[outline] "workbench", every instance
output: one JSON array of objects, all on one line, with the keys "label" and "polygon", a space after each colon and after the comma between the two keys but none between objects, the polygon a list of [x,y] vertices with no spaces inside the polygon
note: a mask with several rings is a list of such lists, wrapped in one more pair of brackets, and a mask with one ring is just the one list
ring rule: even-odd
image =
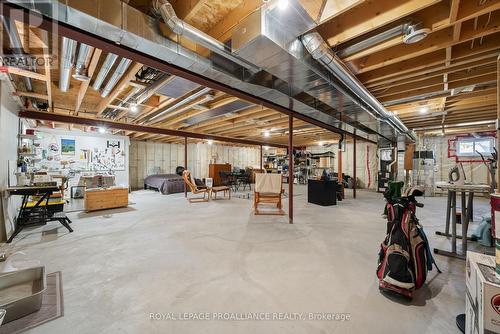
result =
[{"label": "workbench", "polygon": [[[17,216],[14,220],[14,231],[6,243],[10,243],[19,233],[25,227],[29,226],[45,224],[48,219],[46,209],[49,199],[53,192],[59,191],[59,187],[55,186],[42,187],[34,186],[20,186],[16,187],[10,187],[5,190],[9,195],[13,195],[22,196],[22,203]],[[28,206],[27,205],[30,196],[41,196],[34,205]],[[43,202],[46,205],[42,205]]]},{"label": "workbench", "polygon": [[[455,184],[444,183],[437,185],[437,188],[447,191],[446,221],[445,232],[443,233],[439,231],[435,233],[442,236],[451,237],[451,251],[447,251],[435,248],[433,253],[437,254],[461,259],[465,260],[466,256],[468,239],[467,234],[469,222],[472,220],[473,210],[473,199],[475,193],[489,194],[491,189],[489,185],[481,184],[465,184],[461,185]],[[457,236],[457,193],[460,193],[461,197],[461,218],[462,232],[461,236]],[[456,238],[461,239],[461,247],[460,252],[457,252]],[[450,233],[450,217],[451,219],[451,236]]]}]

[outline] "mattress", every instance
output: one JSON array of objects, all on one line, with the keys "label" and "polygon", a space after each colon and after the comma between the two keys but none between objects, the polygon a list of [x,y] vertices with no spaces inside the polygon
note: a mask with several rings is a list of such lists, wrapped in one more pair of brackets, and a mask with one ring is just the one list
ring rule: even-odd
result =
[{"label": "mattress", "polygon": [[145,188],[155,188],[163,194],[168,194],[179,193],[184,192],[184,182],[182,177],[176,174],[156,174],[147,176],[144,180],[144,184]]}]

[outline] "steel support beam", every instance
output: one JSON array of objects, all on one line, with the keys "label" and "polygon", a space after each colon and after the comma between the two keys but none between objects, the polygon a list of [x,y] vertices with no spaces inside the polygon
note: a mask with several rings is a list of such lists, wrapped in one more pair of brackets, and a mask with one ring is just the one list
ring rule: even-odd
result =
[{"label": "steel support beam", "polygon": [[[497,149],[500,149],[500,54],[497,59]],[[500,194],[500,171],[497,170],[497,188],[496,192]]]},{"label": "steel support beam", "polygon": [[287,145],[269,143],[258,141],[236,138],[198,133],[179,130],[175,130],[151,126],[146,126],[119,122],[101,119],[89,118],[85,118],[77,116],[43,112],[27,110],[19,112],[19,117],[23,118],[49,121],[63,123],[74,124],[78,124],[96,127],[103,127],[127,131],[147,133],[172,136],[184,137],[200,139],[210,139],[218,141],[234,143],[255,146],[266,145],[274,147],[287,148]]},{"label": "steel support beam", "polygon": [[260,145],[260,168],[262,171],[263,167],[263,147],[264,146]]},{"label": "steel support beam", "polygon": [[293,117],[290,113],[289,118],[289,127],[288,150],[288,156],[289,160],[288,173],[288,183],[289,187],[288,191],[289,217],[289,223],[293,225],[293,195],[294,173],[294,165],[293,142]]},{"label": "steel support beam", "polygon": [[[188,137],[184,137],[184,169],[187,170],[188,170]],[[184,190],[185,196],[187,199],[187,186],[185,181],[184,183]]]},{"label": "steel support beam", "polygon": [[357,181],[356,170],[357,166],[356,165],[356,136],[353,136],[353,189],[352,187],[353,194],[353,198],[356,198],[356,188],[357,184],[356,179]]},{"label": "steel support beam", "polygon": [[340,192],[343,199],[344,197],[343,176],[342,161],[342,147],[343,141],[340,141],[338,145],[338,181],[339,187],[341,191]]}]

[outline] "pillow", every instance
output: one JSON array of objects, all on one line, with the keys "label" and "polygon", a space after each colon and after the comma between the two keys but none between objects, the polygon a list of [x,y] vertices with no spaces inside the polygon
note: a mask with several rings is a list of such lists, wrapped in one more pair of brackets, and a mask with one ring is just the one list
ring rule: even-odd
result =
[{"label": "pillow", "polygon": [[195,183],[197,187],[206,187],[205,183],[202,180],[195,178],[194,181],[195,179]]}]

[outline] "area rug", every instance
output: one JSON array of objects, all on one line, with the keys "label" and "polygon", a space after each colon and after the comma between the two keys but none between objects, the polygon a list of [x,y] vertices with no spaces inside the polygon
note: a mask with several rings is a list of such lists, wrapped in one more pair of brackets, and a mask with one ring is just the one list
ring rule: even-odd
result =
[{"label": "area rug", "polygon": [[62,275],[60,271],[47,274],[47,288],[43,295],[41,309],[36,312],[19,319],[7,323],[0,326],[0,334],[8,334],[21,333],[45,323],[63,316],[64,314],[63,304]]}]

